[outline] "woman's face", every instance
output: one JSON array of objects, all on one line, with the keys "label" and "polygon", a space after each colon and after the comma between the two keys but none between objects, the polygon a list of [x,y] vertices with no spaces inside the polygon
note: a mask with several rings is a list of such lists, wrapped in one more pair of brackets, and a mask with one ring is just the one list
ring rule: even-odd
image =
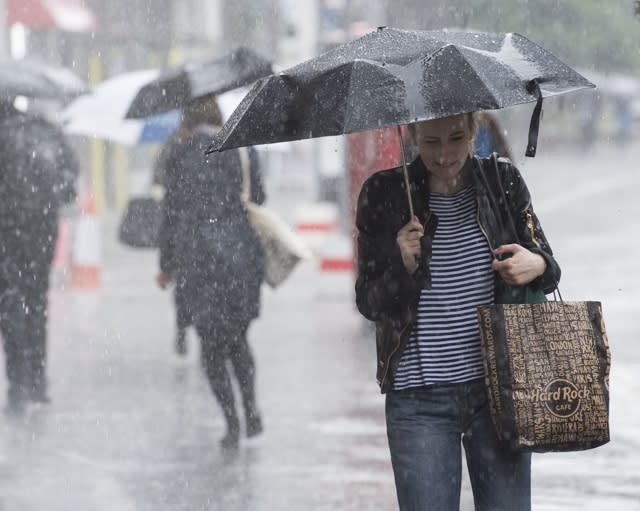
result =
[{"label": "woman's face", "polygon": [[448,181],[456,178],[463,167],[469,154],[472,136],[467,113],[449,117],[416,123],[415,128],[415,142],[423,162],[436,178]]}]

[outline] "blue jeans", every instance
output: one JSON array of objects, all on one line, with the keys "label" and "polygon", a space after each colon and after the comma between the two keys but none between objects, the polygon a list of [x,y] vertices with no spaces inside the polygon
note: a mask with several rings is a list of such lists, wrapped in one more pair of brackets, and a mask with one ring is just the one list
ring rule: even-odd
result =
[{"label": "blue jeans", "polygon": [[387,433],[400,511],[459,511],[462,467],[461,438],[465,449],[468,469],[473,492],[476,511],[531,511],[530,469],[531,458],[529,453],[513,453],[499,448],[488,410],[486,392],[482,380],[467,383],[426,386],[388,393],[386,399],[386,411]]}]

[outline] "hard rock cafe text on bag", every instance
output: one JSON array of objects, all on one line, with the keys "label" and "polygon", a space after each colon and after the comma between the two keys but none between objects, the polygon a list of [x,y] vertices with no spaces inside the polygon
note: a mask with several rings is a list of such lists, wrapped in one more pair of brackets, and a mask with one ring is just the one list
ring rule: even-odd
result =
[{"label": "hard rock cafe text on bag", "polygon": [[496,431],[500,440],[511,449],[540,452],[585,450],[602,445],[609,441],[609,390],[610,352],[600,302],[550,302],[519,304],[501,304],[478,307],[478,313],[490,410]]}]

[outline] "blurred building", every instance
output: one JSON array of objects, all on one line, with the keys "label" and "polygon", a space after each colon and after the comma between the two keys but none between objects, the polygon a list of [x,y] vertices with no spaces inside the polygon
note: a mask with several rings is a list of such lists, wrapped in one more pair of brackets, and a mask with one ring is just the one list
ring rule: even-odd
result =
[{"label": "blurred building", "polygon": [[444,27],[456,27],[463,28],[467,27],[474,4],[466,0],[451,0],[444,2],[429,0],[385,0],[386,6],[385,10],[387,19],[390,26],[412,29],[440,29]]},{"label": "blurred building", "polygon": [[[291,66],[386,23],[388,1],[334,0],[135,0],[0,0],[0,10],[5,16],[4,22],[0,17],[0,53],[5,42],[6,52],[18,57],[39,58],[49,63],[67,66],[93,85],[122,72],[144,68],[165,68],[192,58],[218,55],[238,45],[247,46],[273,60],[277,70]],[[89,180],[99,196],[99,203],[109,208],[121,208],[127,196],[127,176],[131,168],[148,167],[155,149],[126,148],[101,141],[86,141],[80,151],[88,171]],[[331,139],[311,142],[302,152],[305,169],[311,184],[307,193],[337,200],[344,177],[344,140]]]}]

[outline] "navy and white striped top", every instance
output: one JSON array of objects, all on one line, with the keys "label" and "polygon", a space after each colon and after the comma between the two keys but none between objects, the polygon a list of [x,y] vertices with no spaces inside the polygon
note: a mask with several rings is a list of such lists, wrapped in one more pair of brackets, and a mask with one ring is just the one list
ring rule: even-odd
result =
[{"label": "navy and white striped top", "polygon": [[433,241],[433,255],[431,263],[432,289],[423,289],[419,301],[417,320],[400,360],[392,386],[396,390],[439,383],[459,383],[483,377],[483,366],[476,312],[476,305],[494,303],[494,274],[491,268],[492,257],[486,239],[477,223],[477,207],[474,187],[470,186],[452,195],[430,193],[430,209],[438,216],[438,224]]}]

